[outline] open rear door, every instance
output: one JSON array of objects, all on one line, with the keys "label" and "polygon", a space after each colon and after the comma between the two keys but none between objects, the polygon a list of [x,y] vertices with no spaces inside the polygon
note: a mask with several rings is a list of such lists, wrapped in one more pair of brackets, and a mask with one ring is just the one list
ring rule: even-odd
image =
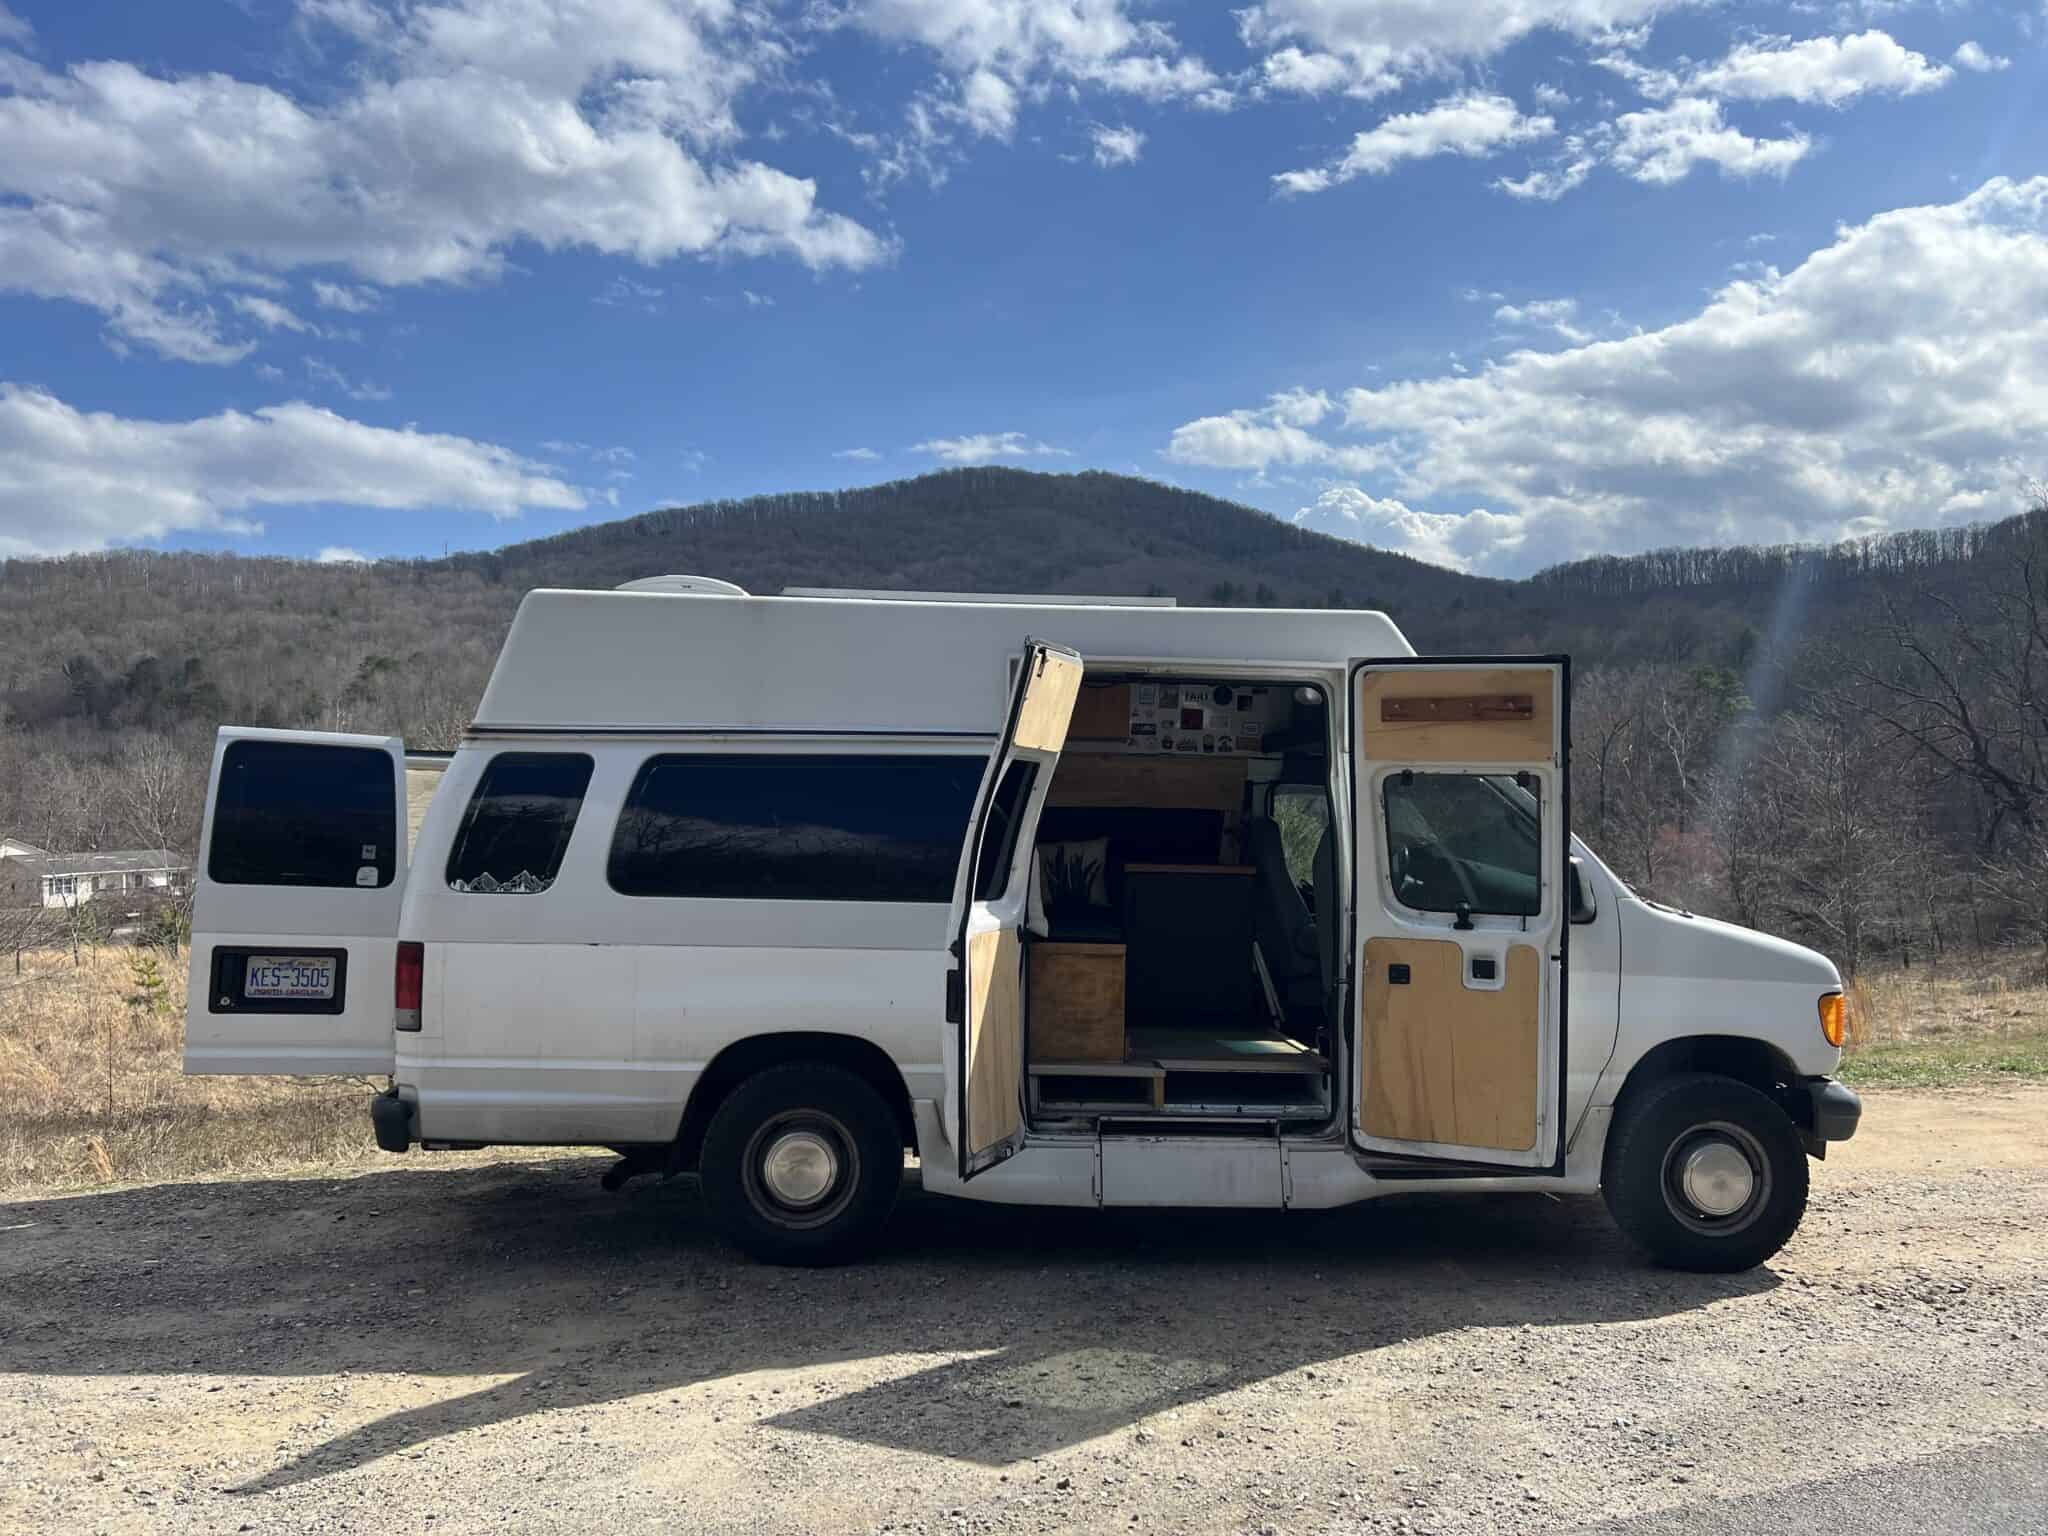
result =
[{"label": "open rear door", "polygon": [[1082,661],[1074,651],[1027,639],[1005,719],[1005,730],[985,773],[962,862],[947,1016],[956,1029],[947,1054],[948,1102],[963,1181],[1015,1153],[1023,1138],[1024,1036],[1021,929],[1028,904],[1030,837],[1067,735],[1082,678]]},{"label": "open rear door", "polygon": [[184,1071],[190,1074],[385,1074],[393,1069],[396,935],[407,864],[406,780],[403,745],[399,738],[228,727],[218,732],[194,889]]},{"label": "open rear door", "polygon": [[1354,662],[1351,675],[1355,900],[1356,1140],[1365,1149],[1536,1171],[1562,1171],[1569,817],[1567,762],[1569,670],[1567,658],[1421,659]]}]

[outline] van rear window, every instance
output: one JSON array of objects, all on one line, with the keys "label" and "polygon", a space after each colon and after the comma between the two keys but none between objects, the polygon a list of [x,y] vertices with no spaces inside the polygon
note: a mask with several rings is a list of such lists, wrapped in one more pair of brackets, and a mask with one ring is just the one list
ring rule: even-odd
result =
[{"label": "van rear window", "polygon": [[645,762],[629,791],[609,858],[609,879],[615,890],[630,896],[929,903],[949,903],[984,760],[973,756],[904,756],[664,754]]},{"label": "van rear window", "polygon": [[378,888],[388,886],[395,876],[399,830],[396,779],[392,758],[380,749],[285,741],[245,740],[231,742],[224,753],[215,806],[208,867],[210,878],[220,884]]},{"label": "van rear window", "polygon": [[482,894],[538,894],[553,885],[576,823],[594,765],[590,755],[567,753],[500,752],[487,762],[451,849],[447,873],[450,886],[457,891]]}]

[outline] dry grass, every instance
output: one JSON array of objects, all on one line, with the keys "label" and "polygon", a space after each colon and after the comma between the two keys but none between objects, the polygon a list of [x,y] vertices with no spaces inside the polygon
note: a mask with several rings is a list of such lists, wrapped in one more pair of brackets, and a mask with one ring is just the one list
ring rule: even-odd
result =
[{"label": "dry grass", "polygon": [[1851,1047],[1844,1060],[1843,1077],[1854,1083],[1879,1086],[1946,1087],[2004,1077],[2048,1077],[2048,984],[2043,983],[2041,955],[2031,950],[1955,956],[1939,966],[1865,973],[1850,990]]},{"label": "dry grass", "polygon": [[[375,1156],[365,1106],[374,1084],[362,1078],[184,1077],[182,1063],[185,958],[108,946],[74,964],[68,950],[25,955],[21,975],[0,960],[0,1173],[0,1190],[61,1188],[354,1162]],[[153,1003],[138,982],[136,962],[144,953],[157,955],[163,986]]]}]

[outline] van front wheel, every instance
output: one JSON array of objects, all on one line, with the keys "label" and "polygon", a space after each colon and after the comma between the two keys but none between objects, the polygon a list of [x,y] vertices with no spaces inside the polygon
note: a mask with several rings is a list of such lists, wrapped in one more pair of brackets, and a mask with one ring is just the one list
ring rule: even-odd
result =
[{"label": "van front wheel", "polygon": [[720,1233],[756,1259],[782,1264],[827,1265],[858,1258],[873,1246],[892,1209],[902,1179],[903,1149],[897,1119],[879,1092],[863,1078],[833,1065],[799,1063],[767,1069],[741,1083],[719,1107],[707,1128],[699,1167],[706,1207]]},{"label": "van front wheel", "polygon": [[1617,1226],[1657,1262],[1675,1268],[1706,1272],[1735,1272],[1759,1265],[1783,1247],[1803,1217],[1808,1191],[1807,1159],[1795,1126],[1781,1107],[1748,1084],[1712,1074],[1683,1074],[1653,1084],[1625,1100],[1609,1130],[1602,1191]]}]

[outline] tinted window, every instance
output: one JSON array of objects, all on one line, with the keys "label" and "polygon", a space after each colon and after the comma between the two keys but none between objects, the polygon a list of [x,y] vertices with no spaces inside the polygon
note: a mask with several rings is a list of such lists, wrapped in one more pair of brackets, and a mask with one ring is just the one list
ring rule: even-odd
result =
[{"label": "tinted window", "polygon": [[223,756],[208,866],[212,880],[226,884],[379,888],[391,884],[396,868],[398,801],[392,757],[377,749],[247,739],[231,743]]},{"label": "tinted window", "polygon": [[1462,903],[1475,913],[1517,916],[1536,915],[1541,905],[1540,848],[1535,802],[1508,777],[1460,774],[1404,773],[1387,778],[1384,793],[1389,863],[1396,898],[1413,909],[1454,913]]},{"label": "tinted window", "polygon": [[625,895],[949,903],[984,758],[919,756],[659,755],[645,763],[628,794],[609,860],[610,883]]},{"label": "tinted window", "polygon": [[1014,858],[1022,814],[1036,776],[1037,764],[1019,761],[1010,764],[992,802],[982,839],[975,900],[993,901],[1006,889]]},{"label": "tinted window", "polygon": [[551,887],[572,835],[593,766],[592,758],[581,754],[504,752],[490,759],[468,806],[450,854],[447,877],[452,888],[469,893],[535,894]]}]

